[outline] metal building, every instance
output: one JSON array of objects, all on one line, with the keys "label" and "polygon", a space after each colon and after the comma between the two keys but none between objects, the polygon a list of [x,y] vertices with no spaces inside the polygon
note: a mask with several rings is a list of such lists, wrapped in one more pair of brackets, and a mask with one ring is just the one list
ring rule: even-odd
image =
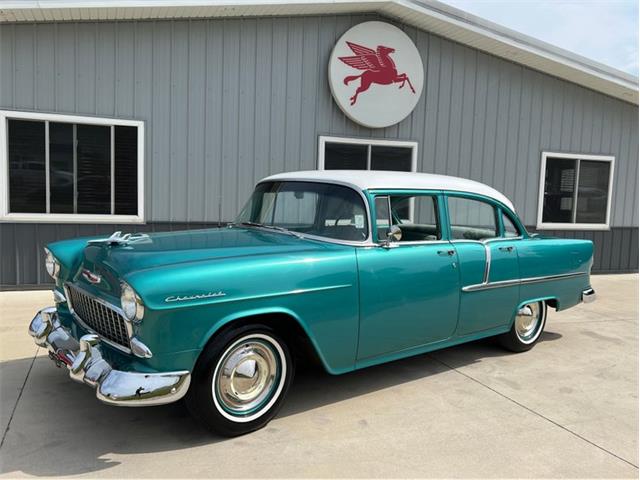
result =
[{"label": "metal building", "polygon": [[[232,220],[258,179],[281,171],[324,168],[368,168],[432,172],[472,178],[491,185],[510,197],[530,231],[592,239],[596,245],[594,272],[638,271],[638,79],[432,0],[383,0],[359,1],[307,0],[295,3],[277,0],[169,2],[165,1],[7,0],[0,7],[0,288],[27,288],[48,283],[42,260],[42,246],[57,239],[122,231],[152,231],[200,228]],[[373,21],[394,25],[405,33],[420,53],[422,86],[407,117],[389,127],[373,128],[358,123],[339,106],[328,80],[331,55],[342,35],[356,25]],[[385,87],[406,96],[412,95],[404,83]],[[384,87],[376,87],[359,98],[374,98]]]}]

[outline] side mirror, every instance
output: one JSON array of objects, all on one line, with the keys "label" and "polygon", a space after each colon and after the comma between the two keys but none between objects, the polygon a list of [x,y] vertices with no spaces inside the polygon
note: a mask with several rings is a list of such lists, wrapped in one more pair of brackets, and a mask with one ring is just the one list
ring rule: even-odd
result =
[{"label": "side mirror", "polygon": [[392,225],[389,229],[387,233],[387,237],[382,244],[383,247],[388,248],[392,248],[392,244],[395,242],[399,242],[402,238],[402,230],[396,225]]}]

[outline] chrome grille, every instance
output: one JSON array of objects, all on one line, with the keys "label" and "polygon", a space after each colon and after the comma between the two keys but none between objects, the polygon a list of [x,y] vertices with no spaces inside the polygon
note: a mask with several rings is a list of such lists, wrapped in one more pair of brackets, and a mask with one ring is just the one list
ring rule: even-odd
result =
[{"label": "chrome grille", "polygon": [[78,289],[73,286],[68,284],[67,289],[72,308],[75,313],[85,325],[104,338],[112,342],[125,348],[130,349],[129,337],[124,319],[119,313]]}]

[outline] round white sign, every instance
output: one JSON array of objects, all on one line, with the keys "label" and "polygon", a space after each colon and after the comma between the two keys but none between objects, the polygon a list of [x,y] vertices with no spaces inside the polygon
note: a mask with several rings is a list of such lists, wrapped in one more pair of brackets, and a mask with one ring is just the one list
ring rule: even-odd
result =
[{"label": "round white sign", "polygon": [[331,92],[336,102],[344,113],[355,122],[368,127],[377,128],[386,127],[398,123],[411,113],[417,103],[422,91],[424,76],[422,60],[416,47],[410,38],[401,30],[390,24],[377,21],[360,23],[348,30],[337,42],[330,57],[328,72]]}]

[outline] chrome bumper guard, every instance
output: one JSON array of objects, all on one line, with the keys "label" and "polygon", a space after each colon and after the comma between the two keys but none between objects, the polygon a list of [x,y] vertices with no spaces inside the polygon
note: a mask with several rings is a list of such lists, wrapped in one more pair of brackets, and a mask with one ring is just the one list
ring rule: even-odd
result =
[{"label": "chrome bumper guard", "polygon": [[37,345],[48,349],[50,357],[58,367],[66,366],[72,379],[95,388],[97,398],[107,404],[122,406],[149,406],[170,403],[178,400],[186,394],[190,383],[190,372],[184,371],[153,373],[141,373],[115,370],[102,356],[100,348],[100,338],[94,334],[86,334],[78,341],[70,335],[70,331],[59,323],[56,307],[48,307],[39,311],[30,323],[29,332]]},{"label": "chrome bumper guard", "polygon": [[590,303],[595,301],[596,299],[596,293],[594,289],[593,288],[589,288],[582,291],[582,302],[585,303]]}]

